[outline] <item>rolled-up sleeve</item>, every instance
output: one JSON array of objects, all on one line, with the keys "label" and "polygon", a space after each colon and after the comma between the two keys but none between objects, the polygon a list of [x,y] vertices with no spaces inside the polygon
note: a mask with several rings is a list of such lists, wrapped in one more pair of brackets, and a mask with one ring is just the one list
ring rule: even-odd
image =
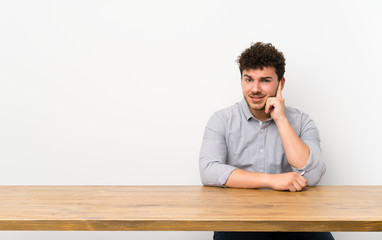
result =
[{"label": "rolled-up sleeve", "polygon": [[299,173],[304,175],[307,180],[307,186],[316,186],[319,182],[324,174],[326,170],[326,166],[323,160],[321,150],[320,143],[320,139],[318,130],[315,124],[311,118],[308,115],[304,114],[302,116],[302,122],[301,126],[300,139],[309,147],[310,153],[309,158],[306,164],[303,168],[299,169],[293,168],[293,170]]},{"label": "rolled-up sleeve", "polygon": [[218,113],[214,113],[209,120],[205,129],[201,148],[199,158],[199,165],[201,178],[203,185],[212,186],[216,186],[223,187],[232,171],[236,169],[236,167],[226,164],[227,152],[227,147],[225,139],[225,127],[221,117]]}]

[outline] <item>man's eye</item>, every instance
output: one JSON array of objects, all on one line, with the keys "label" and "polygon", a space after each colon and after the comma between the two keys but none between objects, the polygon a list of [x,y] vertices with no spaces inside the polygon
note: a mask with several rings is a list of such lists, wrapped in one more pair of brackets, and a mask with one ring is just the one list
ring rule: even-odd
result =
[{"label": "man's eye", "polygon": [[263,82],[270,82],[270,80],[264,79]]},{"label": "man's eye", "polygon": [[253,80],[251,79],[245,79],[245,81],[250,82]]}]

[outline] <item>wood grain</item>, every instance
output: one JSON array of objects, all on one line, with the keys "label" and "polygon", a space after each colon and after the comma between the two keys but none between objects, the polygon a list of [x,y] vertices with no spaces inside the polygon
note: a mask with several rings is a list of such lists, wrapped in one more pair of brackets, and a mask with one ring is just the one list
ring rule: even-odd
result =
[{"label": "wood grain", "polygon": [[301,192],[294,192],[276,191],[265,189],[225,189],[212,187],[194,186],[0,186],[0,230],[81,230],[155,231],[288,231],[382,231],[382,186],[320,186],[312,188],[308,188]]}]

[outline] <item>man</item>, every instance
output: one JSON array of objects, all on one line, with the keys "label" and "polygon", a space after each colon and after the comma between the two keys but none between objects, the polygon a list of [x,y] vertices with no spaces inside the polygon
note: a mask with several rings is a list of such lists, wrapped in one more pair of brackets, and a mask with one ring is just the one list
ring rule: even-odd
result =
[{"label": "man", "polygon": [[[244,99],[234,105],[214,113],[207,124],[200,153],[200,169],[202,184],[210,186],[245,188],[270,188],[277,190],[301,191],[307,186],[316,186],[325,172],[326,168],[321,156],[319,133],[314,123],[308,115],[294,108],[285,107],[282,93],[285,83],[285,57],[272,44],[258,43],[253,44],[240,55],[237,60],[241,75],[241,83]],[[223,232],[215,232],[214,239],[329,239],[334,239],[330,233],[261,233],[251,232],[245,233]]]}]

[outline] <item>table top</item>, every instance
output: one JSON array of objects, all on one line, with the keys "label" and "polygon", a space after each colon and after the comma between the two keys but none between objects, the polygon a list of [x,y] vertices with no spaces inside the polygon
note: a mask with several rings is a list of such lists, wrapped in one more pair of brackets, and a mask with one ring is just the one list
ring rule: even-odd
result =
[{"label": "table top", "polygon": [[276,191],[268,189],[242,189],[195,186],[0,186],[0,230],[72,230],[165,231],[382,231],[382,186],[320,186],[308,188],[300,192]]}]

